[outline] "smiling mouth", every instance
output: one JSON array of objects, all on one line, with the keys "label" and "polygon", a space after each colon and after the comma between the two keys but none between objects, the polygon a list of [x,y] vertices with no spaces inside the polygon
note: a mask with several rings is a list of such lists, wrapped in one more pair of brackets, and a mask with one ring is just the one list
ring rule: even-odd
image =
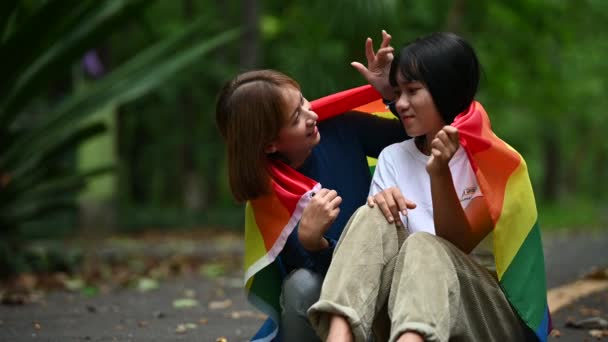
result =
[{"label": "smiling mouth", "polygon": [[310,136],[316,135],[316,134],[318,131],[318,129],[316,125],[315,125],[312,132],[308,134],[307,133],[307,137],[312,137]]}]

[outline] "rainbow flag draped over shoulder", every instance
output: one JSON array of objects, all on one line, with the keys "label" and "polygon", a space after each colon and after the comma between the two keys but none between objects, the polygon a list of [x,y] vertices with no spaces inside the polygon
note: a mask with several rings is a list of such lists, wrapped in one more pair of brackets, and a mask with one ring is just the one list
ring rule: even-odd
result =
[{"label": "rainbow flag draped over shoulder", "polygon": [[[540,341],[546,341],[551,327],[551,322],[546,297],[544,259],[535,201],[525,162],[520,154],[493,133],[489,119],[481,104],[474,102],[466,111],[457,116],[453,125],[459,129],[460,141],[468,156],[490,210],[494,224],[494,251],[499,282],[508,299],[522,319],[536,334]],[[299,220],[303,210],[310,200],[311,193],[321,188],[320,184],[304,176],[281,162],[272,162],[269,166],[271,177],[272,193],[264,197],[247,203],[245,225],[245,279],[247,298],[257,307],[270,316],[251,341],[277,341],[280,315],[279,299],[283,274],[278,256],[287,238]],[[321,121],[350,110],[357,110],[371,113],[386,112],[379,94],[368,85],[334,94],[312,102],[312,106]]]},{"label": "rainbow flag draped over shoulder", "polygon": [[546,298],[546,282],[541,235],[534,196],[525,161],[519,153],[493,133],[489,118],[481,104],[473,101],[468,110],[458,115],[452,125],[459,129],[460,141],[468,156],[489,209],[494,223],[494,254],[499,282],[508,299],[522,319],[536,334],[540,341],[546,341],[551,328],[551,320]]},{"label": "rainbow flag draped over shoulder", "polygon": [[[292,168],[278,161],[273,161],[268,164],[271,178],[271,193],[258,199],[247,202],[245,210],[245,253],[244,257],[245,275],[245,288],[247,297],[252,304],[269,316],[252,341],[278,341],[278,328],[280,320],[280,296],[282,280],[284,276],[280,261],[277,257],[285,245],[287,238],[299,221],[303,210],[310,200],[311,194],[321,188],[321,184],[301,174]],[[362,86],[331,95],[311,102],[312,108],[318,115],[321,121],[353,109],[370,113],[387,111],[378,94],[371,86]]]}]

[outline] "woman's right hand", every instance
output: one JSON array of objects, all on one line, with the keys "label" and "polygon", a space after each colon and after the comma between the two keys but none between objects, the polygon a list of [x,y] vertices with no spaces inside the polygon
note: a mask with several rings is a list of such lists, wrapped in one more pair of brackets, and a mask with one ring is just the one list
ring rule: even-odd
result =
[{"label": "woman's right hand", "polygon": [[394,57],[393,54],[394,49],[389,45],[392,38],[387,32],[383,30],[382,33],[383,40],[377,52],[375,54],[373,47],[373,42],[371,38],[367,38],[365,46],[365,49],[367,61],[367,67],[358,62],[352,62],[351,65],[364,76],[367,80],[382,96],[385,100],[393,100],[395,96],[388,78],[392,61]]},{"label": "woman's right hand", "polygon": [[400,226],[400,219],[399,212],[407,216],[407,210],[416,208],[416,204],[410,200],[405,198],[397,187],[390,187],[380,192],[373,196],[369,196],[367,203],[369,207],[373,207],[377,204],[389,223],[395,223]]},{"label": "woman's right hand", "polygon": [[312,197],[309,203],[303,211],[299,224],[298,237],[302,245],[306,250],[313,251],[317,251],[327,247],[328,243],[323,236],[337,217],[340,211],[339,205],[341,204],[342,199],[335,190],[331,190],[323,188]]}]

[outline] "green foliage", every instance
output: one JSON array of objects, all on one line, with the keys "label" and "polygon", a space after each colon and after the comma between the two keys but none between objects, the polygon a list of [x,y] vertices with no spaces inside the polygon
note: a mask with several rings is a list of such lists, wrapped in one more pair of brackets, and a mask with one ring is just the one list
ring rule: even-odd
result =
[{"label": "green foliage", "polygon": [[85,141],[104,132],[104,125],[97,123],[84,123],[84,119],[109,105],[118,106],[135,99],[159,87],[216,48],[238,37],[238,31],[234,30],[200,39],[201,28],[205,26],[204,19],[195,20],[175,33],[147,47],[117,67],[102,79],[79,91],[72,91],[58,99],[48,98],[49,84],[69,74],[81,56],[117,31],[128,18],[136,17],[151,3],[147,1],[48,1],[23,13],[23,6],[5,4],[13,20],[0,33],[3,38],[0,45],[0,70],[3,74],[0,90],[4,95],[0,101],[0,221],[1,233],[5,236],[15,235],[24,224],[48,217],[49,212],[55,213],[56,209],[74,206],[75,195],[90,178],[110,170],[110,165],[83,172],[76,172],[73,159],[75,149]]},{"label": "green foliage", "polygon": [[[92,137],[108,134],[100,123],[82,119],[106,107],[112,108],[117,165],[112,170],[117,180],[114,192],[122,227],[129,228],[213,225],[240,226],[243,212],[232,200],[227,186],[224,148],[214,122],[214,99],[222,83],[247,68],[274,68],[289,74],[301,84],[305,96],[312,99],[365,82],[348,63],[354,60],[364,62],[364,40],[371,36],[378,47],[382,28],[392,34],[396,49],[419,35],[441,30],[454,30],[467,38],[478,52],[484,71],[478,98],[490,113],[496,133],[521,152],[527,161],[540,208],[550,214],[540,220],[544,227],[560,221],[551,219],[572,197],[582,215],[568,217],[569,225],[586,224],[582,216],[597,217],[608,199],[608,183],[598,181],[608,174],[608,143],[603,134],[608,118],[602,111],[606,106],[605,52],[608,48],[605,23],[608,18],[608,2],[599,0],[568,1],[508,0],[473,2],[462,0],[401,1],[389,0],[350,0],[291,2],[271,0],[249,2],[198,0],[168,1],[3,1],[0,10],[0,70],[2,74],[0,112],[0,225],[32,219],[35,214],[74,204],[74,193],[90,178],[106,170],[86,170],[91,173],[74,173],[78,162],[74,150]],[[102,46],[111,74],[74,91],[62,85],[77,72],[76,63],[85,51]],[[216,35],[238,25],[251,34],[236,41],[234,32]],[[254,24],[247,28],[246,14],[254,17]],[[255,65],[243,62],[254,55]]]}]

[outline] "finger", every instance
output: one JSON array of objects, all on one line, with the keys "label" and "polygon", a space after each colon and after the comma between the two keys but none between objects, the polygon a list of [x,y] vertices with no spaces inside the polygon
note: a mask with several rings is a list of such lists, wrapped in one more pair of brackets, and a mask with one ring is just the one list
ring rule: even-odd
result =
[{"label": "finger", "polygon": [[394,194],[393,195],[394,190],[392,191],[386,191],[382,193],[384,196],[387,205],[392,217],[394,221],[397,221],[399,217],[399,208],[397,202],[395,201]]},{"label": "finger", "polygon": [[382,30],[382,35],[383,39],[382,41],[381,48],[386,47],[388,47],[392,38],[390,34],[389,34],[384,30]]},{"label": "finger", "polygon": [[443,129],[443,130],[447,135],[451,141],[458,143],[459,143],[459,132],[457,128],[453,126],[445,126]]},{"label": "finger", "polygon": [[452,142],[445,131],[441,130],[436,135],[435,139],[439,139],[444,146],[448,146],[452,144]]},{"label": "finger", "polygon": [[367,205],[371,208],[373,208],[375,206],[375,202],[373,197],[372,196],[368,196],[367,201]]},{"label": "finger", "polygon": [[339,196],[337,196],[331,200],[330,203],[330,207],[334,209],[338,207],[342,202],[342,198]]},{"label": "finger", "polygon": [[366,57],[368,61],[369,62],[374,60],[375,58],[375,56],[373,48],[373,42],[371,38],[367,38],[365,46]]},{"label": "finger", "polygon": [[403,195],[398,190],[394,192],[393,195],[398,206],[399,212],[400,212],[404,215],[407,215],[407,208],[408,210],[407,202]]},{"label": "finger", "polygon": [[389,208],[385,201],[385,199],[381,192],[380,194],[375,195],[375,200],[378,206],[385,217],[389,223],[393,223],[394,220]]},{"label": "finger", "polygon": [[351,65],[354,68],[361,74],[365,77],[366,77],[369,72],[369,70],[362,64],[358,62],[352,62]]},{"label": "finger", "polygon": [[[335,208],[330,214],[332,219],[335,220],[335,218],[337,218],[340,212],[340,208],[338,207],[339,208]],[[329,226],[328,227],[329,229]]]},{"label": "finger", "polygon": [[315,195],[316,198],[323,198],[329,191],[329,189],[323,188],[319,190]]},{"label": "finger", "polygon": [[328,200],[332,200],[336,198],[337,197],[339,197],[337,191],[335,190],[330,190],[326,196]]},{"label": "finger", "polygon": [[434,149],[438,150],[441,154],[442,153],[446,152],[446,147],[442,140],[440,138],[436,137],[431,143],[431,148]]},{"label": "finger", "polygon": [[324,196],[326,196],[329,191],[329,189],[327,189],[323,188],[316,192],[314,197],[312,197],[312,201],[316,203],[320,203],[324,202]]},{"label": "finger", "polygon": [[392,53],[394,52],[394,48],[392,47],[385,47],[380,49],[379,49],[376,55],[377,59],[388,59],[388,58],[392,59]]},{"label": "finger", "polygon": [[441,151],[437,150],[439,149],[433,148],[432,147],[431,154],[435,159],[440,160],[440,159],[442,155]]},{"label": "finger", "polygon": [[451,157],[457,150],[459,146],[458,135],[457,137],[457,132],[448,132],[444,129],[437,133],[436,138],[440,140],[445,147],[445,152],[447,157]]},{"label": "finger", "polygon": [[415,209],[417,207],[416,203],[408,199],[405,199],[406,207],[409,209]]}]

